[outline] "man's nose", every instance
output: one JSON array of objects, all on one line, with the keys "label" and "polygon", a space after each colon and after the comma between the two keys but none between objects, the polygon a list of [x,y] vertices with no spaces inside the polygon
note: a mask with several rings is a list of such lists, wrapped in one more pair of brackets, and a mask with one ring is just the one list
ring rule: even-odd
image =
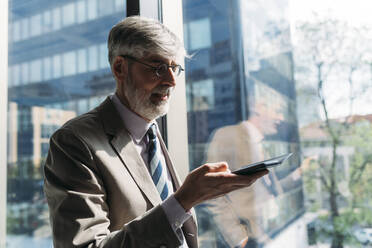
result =
[{"label": "man's nose", "polygon": [[171,67],[170,66],[166,72],[165,72],[163,76],[163,80],[161,80],[165,83],[167,83],[172,87],[174,87],[176,84],[175,75]]}]

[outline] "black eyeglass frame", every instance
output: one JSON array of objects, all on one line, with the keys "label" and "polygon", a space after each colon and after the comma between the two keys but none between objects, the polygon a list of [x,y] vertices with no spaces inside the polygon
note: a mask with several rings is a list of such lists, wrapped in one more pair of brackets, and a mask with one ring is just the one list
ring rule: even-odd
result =
[{"label": "black eyeglass frame", "polygon": [[[169,65],[165,63],[163,63],[158,66],[153,66],[142,61],[132,56],[128,55],[118,55],[124,58],[127,58],[141,64],[153,69],[155,72],[155,73],[159,78],[163,77],[166,72],[170,67],[174,73],[175,76],[179,76],[184,69],[183,69],[181,65],[177,64],[173,65]],[[163,73],[161,72],[162,70],[163,72]]]}]

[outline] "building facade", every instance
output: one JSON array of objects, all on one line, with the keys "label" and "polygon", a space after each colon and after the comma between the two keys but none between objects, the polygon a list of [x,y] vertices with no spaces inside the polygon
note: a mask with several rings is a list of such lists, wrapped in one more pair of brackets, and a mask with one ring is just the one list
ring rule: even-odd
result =
[{"label": "building facade", "polygon": [[[301,220],[305,210],[301,176],[299,176],[300,150],[296,109],[296,100],[290,28],[288,12],[288,1],[208,1],[184,0],[183,5],[185,46],[191,58],[186,60],[186,83],[190,170],[206,162],[227,161],[232,170],[253,162],[291,152],[295,153],[289,162],[271,172],[269,176],[250,189],[232,193],[223,199],[208,202],[197,207],[199,219],[202,247],[234,247],[245,244],[249,247],[279,247],[283,240],[287,240],[287,247],[307,247],[306,236],[306,222]],[[298,233],[295,238],[293,232]]]}]

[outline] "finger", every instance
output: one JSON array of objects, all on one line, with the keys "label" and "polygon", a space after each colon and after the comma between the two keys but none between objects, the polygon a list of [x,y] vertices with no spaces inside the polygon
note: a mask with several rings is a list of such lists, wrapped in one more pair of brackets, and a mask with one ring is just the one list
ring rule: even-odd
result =
[{"label": "finger", "polygon": [[210,163],[206,164],[207,168],[208,168],[208,172],[227,172],[229,171],[228,166],[229,165],[225,162],[219,162],[217,163]]}]

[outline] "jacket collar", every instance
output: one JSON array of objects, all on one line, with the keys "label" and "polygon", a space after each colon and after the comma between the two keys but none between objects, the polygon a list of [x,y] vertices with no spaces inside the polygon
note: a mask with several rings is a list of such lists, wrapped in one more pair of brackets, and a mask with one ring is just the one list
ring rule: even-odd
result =
[{"label": "jacket collar", "polygon": [[138,186],[151,203],[154,206],[161,203],[161,198],[155,186],[152,182],[152,179],[143,160],[137,151],[128,131],[125,127],[118,112],[115,107],[111,99],[108,96],[105,101],[99,106],[96,109],[103,125],[104,131],[108,134],[110,143],[116,152],[122,163],[127,169]]}]

